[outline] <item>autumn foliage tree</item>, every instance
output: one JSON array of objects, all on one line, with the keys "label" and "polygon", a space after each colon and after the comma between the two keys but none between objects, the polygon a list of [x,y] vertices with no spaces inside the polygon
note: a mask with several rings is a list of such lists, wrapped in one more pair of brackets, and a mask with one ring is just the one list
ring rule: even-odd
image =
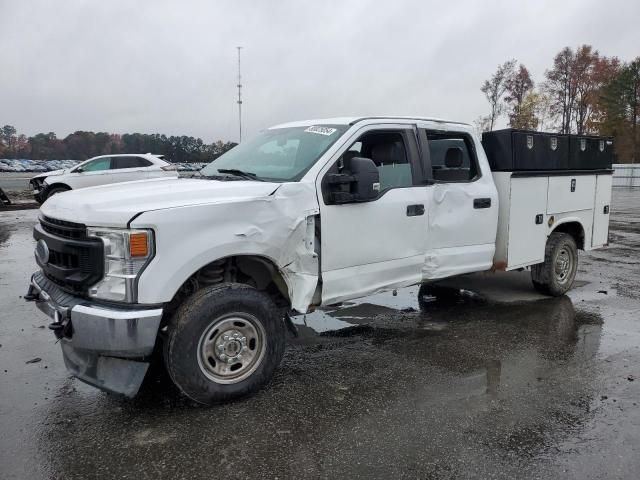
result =
[{"label": "autumn foliage tree", "polygon": [[545,72],[546,80],[544,87],[552,102],[551,106],[553,112],[560,120],[559,133],[570,133],[585,134],[598,132],[602,114],[600,100],[603,87],[608,84],[616,74],[619,68],[619,60],[614,57],[610,58],[602,56],[589,45],[583,45],[574,50],[567,46],[559,52],[554,59],[552,68]]}]

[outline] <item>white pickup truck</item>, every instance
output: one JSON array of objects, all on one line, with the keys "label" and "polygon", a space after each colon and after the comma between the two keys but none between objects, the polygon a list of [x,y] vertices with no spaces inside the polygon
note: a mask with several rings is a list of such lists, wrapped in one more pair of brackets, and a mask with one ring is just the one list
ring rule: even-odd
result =
[{"label": "white pickup truck", "polygon": [[[563,160],[544,170],[545,159],[566,148],[566,137],[525,132],[507,132],[498,148],[490,140],[493,172],[481,141],[468,124],[423,118],[369,117],[302,121],[272,127],[228,152],[203,169],[201,179],[161,179],[110,185],[62,193],[44,202],[34,233],[39,269],[32,277],[27,298],[54,320],[50,327],[60,340],[66,366],[74,376],[97,387],[131,396],[137,394],[154,352],[162,352],[166,368],[174,383],[191,399],[206,404],[228,400],[253,392],[268,382],[283,356],[287,327],[294,329],[288,314],[420,283],[422,296],[433,280],[480,271],[530,268],[534,287],[556,297],[572,287],[578,264],[578,250],[590,250],[607,244],[611,177],[611,168],[575,169]],[[538,147],[538,164],[523,157]],[[607,140],[602,151],[613,148]]]}]

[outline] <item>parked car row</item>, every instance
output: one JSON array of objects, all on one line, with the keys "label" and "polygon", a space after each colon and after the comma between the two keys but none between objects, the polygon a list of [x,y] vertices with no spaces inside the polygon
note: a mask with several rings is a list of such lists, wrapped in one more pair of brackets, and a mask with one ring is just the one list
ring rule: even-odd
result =
[{"label": "parked car row", "polygon": [[[81,161],[68,159],[62,160],[43,160],[21,159],[0,159],[0,172],[46,172],[69,168],[72,168],[82,162]],[[178,171],[183,171],[187,172],[198,171],[209,163],[174,163]]]},{"label": "parked car row", "polygon": [[66,160],[42,160],[20,159],[0,159],[0,172],[44,172],[68,168],[72,168],[80,162],[76,160],[64,159]]}]

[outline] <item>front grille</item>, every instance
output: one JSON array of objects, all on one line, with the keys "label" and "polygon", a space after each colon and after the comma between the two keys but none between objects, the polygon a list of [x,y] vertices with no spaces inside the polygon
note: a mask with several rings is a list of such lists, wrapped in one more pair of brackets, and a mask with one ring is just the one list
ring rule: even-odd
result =
[{"label": "front grille", "polygon": [[82,224],[65,221],[44,216],[40,216],[40,223],[43,229],[47,232],[60,237],[80,240],[86,238],[86,226]]},{"label": "front grille", "polygon": [[49,263],[53,265],[69,269],[70,268],[78,268],[80,265],[80,256],[68,253],[63,253],[52,250],[50,250]]},{"label": "front grille", "polygon": [[48,261],[42,263],[36,254],[36,260],[47,279],[55,283],[64,290],[79,295],[85,295],[88,288],[102,279],[104,272],[103,242],[97,238],[91,238],[86,235],[86,227],[81,224],[54,219],[42,216],[39,223],[34,228],[34,239],[45,241],[49,252]]}]

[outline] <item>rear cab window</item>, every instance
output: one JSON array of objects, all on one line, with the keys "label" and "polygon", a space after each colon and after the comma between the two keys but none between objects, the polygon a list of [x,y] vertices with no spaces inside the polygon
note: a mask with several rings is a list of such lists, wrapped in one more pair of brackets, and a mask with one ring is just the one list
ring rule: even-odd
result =
[{"label": "rear cab window", "polygon": [[474,146],[470,134],[459,132],[437,132],[425,130],[421,132],[421,139],[427,143],[428,165],[433,181],[440,183],[461,183],[473,181],[480,177],[480,172]]}]

